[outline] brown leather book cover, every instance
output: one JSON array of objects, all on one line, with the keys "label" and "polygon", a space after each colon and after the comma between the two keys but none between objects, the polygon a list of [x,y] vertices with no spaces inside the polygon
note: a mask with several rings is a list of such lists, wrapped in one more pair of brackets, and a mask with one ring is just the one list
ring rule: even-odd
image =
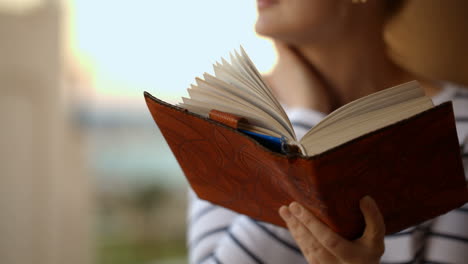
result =
[{"label": "brown leather book cover", "polygon": [[155,121],[175,156],[193,190],[201,198],[259,220],[285,227],[285,224],[278,214],[278,208],[293,201],[298,201],[339,234],[349,239],[361,236],[365,223],[359,208],[359,200],[367,194],[375,199],[385,219],[387,234],[397,232],[461,206],[468,201],[468,194],[456,131],[452,103],[446,103],[407,119],[367,134],[315,156],[287,155],[270,151],[248,136],[222,123],[198,115],[164,102],[145,92],[145,100]]}]

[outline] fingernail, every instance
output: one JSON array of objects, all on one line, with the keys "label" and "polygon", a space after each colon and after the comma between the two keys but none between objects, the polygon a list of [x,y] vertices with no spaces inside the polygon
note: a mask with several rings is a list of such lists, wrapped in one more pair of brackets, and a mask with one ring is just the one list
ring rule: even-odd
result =
[{"label": "fingernail", "polygon": [[291,203],[289,207],[292,213],[297,216],[301,216],[300,215],[302,211],[302,207],[296,202],[292,202],[294,203]]},{"label": "fingernail", "polygon": [[285,220],[290,218],[291,216],[291,214],[288,207],[286,206],[281,206],[279,210],[279,213],[281,217]]}]

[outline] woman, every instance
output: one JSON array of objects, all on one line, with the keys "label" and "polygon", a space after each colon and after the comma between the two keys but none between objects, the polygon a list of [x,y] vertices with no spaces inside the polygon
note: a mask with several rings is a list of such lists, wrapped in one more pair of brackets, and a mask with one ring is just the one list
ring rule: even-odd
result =
[{"label": "woman", "polygon": [[[395,0],[370,0],[365,3],[347,0],[258,0],[259,17],[255,28],[259,34],[273,38],[276,42],[279,56],[278,64],[267,79],[282,103],[286,105],[289,116],[299,137],[328,113],[340,106],[365,95],[414,79],[415,77],[393,64],[386,54],[386,47],[382,39],[382,27],[397,5]],[[313,220],[312,216],[295,204],[281,210],[281,214],[285,219],[292,232],[282,228],[256,221],[250,218],[200,200],[192,193],[190,202],[189,231],[190,263],[308,263],[378,263],[383,253],[384,237],[384,225],[377,207],[372,199],[367,198],[362,201],[361,206],[367,225],[363,238],[351,242],[339,238],[318,222]],[[426,252],[397,247],[400,243],[393,247],[391,237],[385,240],[386,250],[383,257],[384,261],[395,262],[415,261],[417,256]],[[412,243],[415,232],[408,231],[394,237],[398,239],[403,238],[408,245]],[[433,95],[440,93],[439,87],[425,83],[425,88],[428,94]],[[291,232],[301,247],[302,253],[292,237]],[[460,136],[466,135],[466,131],[461,131]],[[417,244],[424,247],[429,248],[427,244]],[[297,217],[292,213],[301,211]],[[450,91],[459,92],[455,87]]]}]

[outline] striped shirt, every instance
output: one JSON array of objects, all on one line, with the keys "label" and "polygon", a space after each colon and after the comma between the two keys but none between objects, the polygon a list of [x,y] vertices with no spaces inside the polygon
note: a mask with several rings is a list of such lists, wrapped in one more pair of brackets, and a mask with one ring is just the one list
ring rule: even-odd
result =
[{"label": "striped shirt", "polygon": [[[307,263],[296,243],[287,229],[266,223],[260,222],[249,217],[199,199],[190,189],[189,193],[188,234],[189,262],[195,264],[220,263]],[[382,263],[468,263],[468,203],[464,206],[417,226],[409,228],[393,235],[386,236],[385,241],[386,250],[381,260]],[[468,175],[468,89],[464,89],[451,85],[446,85],[443,91],[433,98],[435,105],[449,100],[453,102],[458,134],[465,168],[465,175]],[[321,113],[304,109],[291,109],[287,111],[298,138],[302,137],[307,131],[324,117]]]}]

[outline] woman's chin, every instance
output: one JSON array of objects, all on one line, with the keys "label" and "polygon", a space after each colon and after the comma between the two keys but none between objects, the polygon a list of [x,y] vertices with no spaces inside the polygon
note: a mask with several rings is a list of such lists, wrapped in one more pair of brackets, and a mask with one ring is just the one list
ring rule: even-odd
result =
[{"label": "woman's chin", "polygon": [[256,33],[259,35],[267,37],[269,36],[269,32],[268,27],[264,27],[266,26],[264,25],[259,21],[257,21],[254,28]]},{"label": "woman's chin", "polygon": [[266,37],[270,37],[274,38],[279,36],[280,31],[277,26],[276,26],[267,19],[263,19],[260,17],[259,17],[255,25],[255,32],[259,35]]},{"label": "woman's chin", "polygon": [[255,25],[255,32],[259,35],[263,37],[269,38],[289,43],[294,42],[294,36],[290,36],[294,34],[292,34],[286,30],[281,28],[281,27],[268,23],[263,23],[262,21],[258,21]]}]

